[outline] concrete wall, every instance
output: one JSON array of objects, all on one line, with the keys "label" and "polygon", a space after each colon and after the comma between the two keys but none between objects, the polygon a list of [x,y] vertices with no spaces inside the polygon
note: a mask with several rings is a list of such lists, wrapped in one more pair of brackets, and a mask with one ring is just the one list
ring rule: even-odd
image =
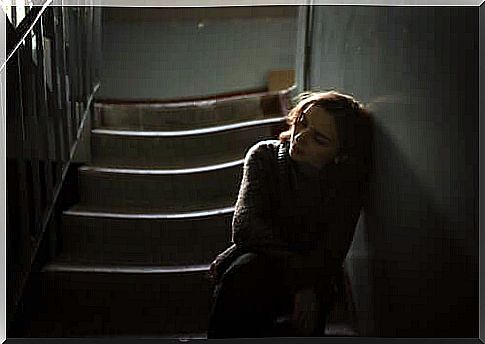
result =
[{"label": "concrete wall", "polygon": [[208,8],[175,8],[169,9],[157,8],[103,8],[103,49],[102,83],[98,98],[155,98],[159,99],[209,95],[265,87],[267,83],[267,75],[270,70],[294,68],[295,62],[296,27],[297,7],[280,6],[276,8],[272,7]]},{"label": "concrete wall", "polygon": [[401,7],[323,6],[315,9],[311,72],[311,88],[333,88],[350,93],[369,105],[375,116],[374,154],[375,162],[371,191],[372,200],[360,224],[347,262],[353,283],[362,334],[371,336],[478,337],[478,73],[478,8],[449,7]]}]

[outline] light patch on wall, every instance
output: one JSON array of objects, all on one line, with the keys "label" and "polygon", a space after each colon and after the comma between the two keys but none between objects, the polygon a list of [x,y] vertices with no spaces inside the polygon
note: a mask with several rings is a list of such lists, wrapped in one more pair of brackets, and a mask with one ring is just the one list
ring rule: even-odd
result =
[{"label": "light patch on wall", "polygon": [[[450,153],[440,147],[445,147],[433,132],[433,124],[422,110],[425,106],[422,102],[427,100],[404,94],[390,94],[376,97],[366,105],[373,115],[375,126],[391,137],[397,154],[402,161],[403,165],[414,172],[414,176],[419,184],[421,197],[425,197],[435,210],[445,212],[451,200],[449,193],[449,187],[440,182],[445,175],[449,173],[449,170],[445,170],[440,166],[446,166],[445,161],[450,161]],[[400,226],[412,225],[418,229],[419,224],[411,222],[420,220],[416,217],[406,217],[401,219]],[[403,186],[407,183],[401,179],[399,185]],[[386,154],[386,149],[375,154]],[[421,114],[421,120],[417,121],[420,116],[417,114]],[[409,196],[410,189],[405,194]],[[432,152],[441,152],[436,155]],[[398,218],[393,219],[399,222]]]}]

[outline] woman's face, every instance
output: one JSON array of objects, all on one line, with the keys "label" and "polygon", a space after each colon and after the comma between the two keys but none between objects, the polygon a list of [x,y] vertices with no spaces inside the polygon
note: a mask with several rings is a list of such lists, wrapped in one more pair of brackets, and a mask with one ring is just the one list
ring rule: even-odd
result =
[{"label": "woman's face", "polygon": [[311,105],[304,109],[292,127],[292,132],[290,140],[290,148],[289,153],[291,158],[295,161],[307,163],[317,168],[320,168],[332,161],[339,151],[339,144],[335,121],[334,117],[326,110],[320,107]]}]

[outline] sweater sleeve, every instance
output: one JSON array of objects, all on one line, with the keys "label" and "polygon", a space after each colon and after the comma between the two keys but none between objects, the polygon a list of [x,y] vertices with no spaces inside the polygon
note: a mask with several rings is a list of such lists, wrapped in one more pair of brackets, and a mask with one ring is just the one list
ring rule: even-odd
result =
[{"label": "sweater sleeve", "polygon": [[272,199],[269,188],[271,169],[265,168],[264,164],[266,159],[272,153],[266,150],[264,144],[257,144],[248,151],[245,158],[241,183],[232,221],[232,242],[237,246],[255,249],[261,248],[263,249],[268,248],[275,243],[275,237],[273,229],[274,224],[271,215]]},{"label": "sweater sleeve", "polygon": [[278,253],[281,251],[278,237],[275,233],[274,228],[274,221],[272,217],[272,197],[270,189],[271,175],[272,168],[264,163],[270,162],[272,153],[264,143],[258,143],[250,148],[245,157],[241,182],[232,220],[232,227],[231,246],[217,256],[214,262],[216,266],[216,275],[220,276],[235,258],[244,252],[253,251],[263,251],[267,253]]}]

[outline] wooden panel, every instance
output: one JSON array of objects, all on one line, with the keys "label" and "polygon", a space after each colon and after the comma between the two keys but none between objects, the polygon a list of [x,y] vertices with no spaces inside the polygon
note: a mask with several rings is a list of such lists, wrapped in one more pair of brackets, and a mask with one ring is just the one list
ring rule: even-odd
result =
[{"label": "wooden panel", "polygon": [[278,91],[286,89],[290,87],[295,84],[295,72],[294,68],[289,70],[278,70],[270,71],[268,75],[268,89],[271,93],[271,91]]}]

